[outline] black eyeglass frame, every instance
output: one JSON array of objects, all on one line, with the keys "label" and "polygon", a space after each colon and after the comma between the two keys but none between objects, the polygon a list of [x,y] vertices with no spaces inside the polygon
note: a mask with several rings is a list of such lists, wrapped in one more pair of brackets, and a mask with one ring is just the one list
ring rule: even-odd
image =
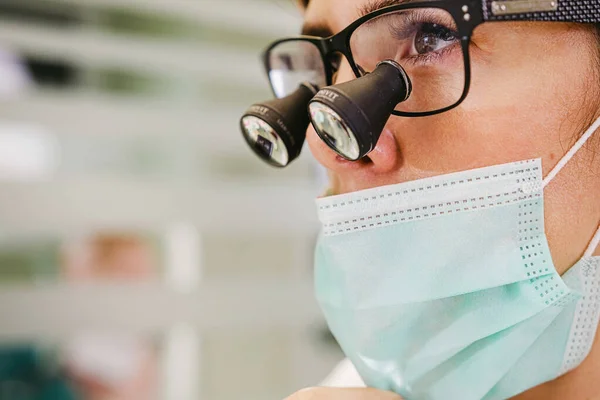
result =
[{"label": "black eyeglass frame", "polygon": [[[454,104],[437,110],[422,112],[415,112],[393,111],[391,115],[410,117],[420,117],[433,115],[445,112],[454,108],[461,104],[467,96],[470,88],[471,74],[469,51],[469,45],[474,29],[482,23],[490,21],[545,21],[595,23],[600,23],[600,0],[514,0],[497,1],[493,0],[426,0],[389,6],[374,11],[356,20],[343,30],[335,35],[325,38],[305,35],[281,39],[271,43],[263,53],[263,63],[268,76],[271,70],[270,59],[271,50],[285,42],[300,41],[311,43],[319,50],[324,68],[327,86],[333,84],[334,69],[328,60],[333,54],[340,53],[346,58],[357,78],[363,76],[353,57],[350,44],[352,34],[362,25],[368,21],[386,14],[406,10],[422,8],[435,8],[443,10],[449,13],[455,21],[463,54],[465,78],[463,92],[461,96]],[[511,4],[515,5],[520,4],[522,8],[516,8],[528,12],[518,13],[510,13],[498,12],[499,8]],[[535,7],[541,5],[547,6],[552,5],[554,9],[549,11],[535,11]],[[271,89],[276,97],[276,92],[269,78]]]}]

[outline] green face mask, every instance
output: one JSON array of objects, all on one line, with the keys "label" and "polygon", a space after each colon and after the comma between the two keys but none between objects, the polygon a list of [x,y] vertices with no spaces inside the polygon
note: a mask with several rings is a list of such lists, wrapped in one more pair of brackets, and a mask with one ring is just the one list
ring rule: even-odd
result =
[{"label": "green face mask", "polygon": [[315,268],[316,294],[331,330],[367,385],[396,392],[406,399],[505,399],[558,376],[579,365],[587,355],[592,345],[600,314],[600,257],[591,257],[600,239],[600,230],[593,239],[585,256],[562,277],[555,271],[544,230],[543,189],[597,128],[596,123],[575,147],[543,181],[540,159],[484,168],[317,200],[323,229],[316,249]]}]

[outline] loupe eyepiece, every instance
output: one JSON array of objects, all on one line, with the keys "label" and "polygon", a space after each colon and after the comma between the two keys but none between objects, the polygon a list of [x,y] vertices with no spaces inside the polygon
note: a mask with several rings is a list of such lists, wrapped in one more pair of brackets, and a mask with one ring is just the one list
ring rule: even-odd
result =
[{"label": "loupe eyepiece", "polygon": [[241,130],[247,142],[253,151],[262,159],[274,167],[285,167],[299,156],[306,136],[306,130],[310,122],[306,109],[310,100],[317,92],[317,88],[309,83],[302,83],[296,91],[286,97],[256,104],[252,106],[245,112],[240,121]]},{"label": "loupe eyepiece", "polygon": [[397,105],[409,98],[412,88],[410,80],[404,69],[393,60],[387,60],[379,63],[374,71],[358,79],[321,89],[309,102],[309,112],[311,121],[317,133],[326,144],[343,157],[351,161],[359,160],[370,152],[375,146],[385,125]]}]

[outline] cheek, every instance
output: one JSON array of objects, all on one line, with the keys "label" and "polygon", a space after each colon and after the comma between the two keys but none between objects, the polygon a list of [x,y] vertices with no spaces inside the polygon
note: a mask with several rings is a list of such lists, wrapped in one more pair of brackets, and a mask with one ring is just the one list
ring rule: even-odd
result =
[{"label": "cheek", "polygon": [[[475,56],[472,65],[472,75],[471,88],[465,101],[455,109],[439,115],[425,118],[391,118],[389,127],[395,132],[407,164],[424,171],[444,173],[539,157],[543,158],[546,170],[554,163],[582,127],[582,119],[586,112],[582,95],[589,84],[589,71],[582,65],[574,69],[562,52],[558,60],[537,59],[535,55],[516,59],[509,56],[484,63]],[[571,71],[569,76],[561,75],[557,71]]]},{"label": "cheek", "polygon": [[547,161],[551,161],[562,153],[582,127],[582,123],[591,106],[585,104],[585,95],[591,83],[589,63],[572,61],[589,59],[589,52],[581,46],[566,45],[558,48],[545,47],[534,40],[535,44],[523,44],[523,48],[535,50],[517,52],[508,48],[496,48],[492,57],[486,57],[475,50],[471,52],[472,59],[471,66],[472,73],[471,88],[467,98],[458,108],[434,121],[432,126],[439,136],[447,139],[440,142],[445,147],[439,150],[442,157],[452,157],[452,152],[468,157],[475,157],[486,162],[509,162],[528,158],[543,157]]},{"label": "cheek", "polygon": [[[472,87],[468,97],[461,108],[475,116],[484,116],[490,120],[504,136],[511,133],[515,126],[521,126],[521,131],[525,129],[528,134],[551,140],[548,133],[568,130],[576,122],[580,122],[582,117],[580,111],[584,108],[585,94],[593,83],[589,48],[583,45],[575,45],[563,35],[557,34],[557,41],[551,41],[521,32],[521,40],[517,37],[510,37],[505,40],[498,39],[499,43],[492,51],[492,55],[487,55],[475,49],[471,52],[472,58]],[[583,43],[590,38],[582,37],[578,41]]]}]

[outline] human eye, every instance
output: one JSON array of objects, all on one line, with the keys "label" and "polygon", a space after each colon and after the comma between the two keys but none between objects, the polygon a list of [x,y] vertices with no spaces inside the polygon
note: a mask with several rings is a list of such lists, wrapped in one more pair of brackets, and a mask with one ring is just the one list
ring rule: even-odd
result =
[{"label": "human eye", "polygon": [[421,62],[430,61],[443,56],[447,52],[452,50],[460,41],[458,32],[451,16],[445,12],[432,9],[423,9],[405,13],[399,18],[395,20],[391,27],[391,32],[395,39],[401,41],[402,45],[402,58],[407,61]]},{"label": "human eye", "polygon": [[414,36],[413,47],[411,50],[411,55],[423,55],[434,52],[438,52],[456,43],[457,39],[457,33],[454,31],[444,26],[434,23],[422,23]]}]

